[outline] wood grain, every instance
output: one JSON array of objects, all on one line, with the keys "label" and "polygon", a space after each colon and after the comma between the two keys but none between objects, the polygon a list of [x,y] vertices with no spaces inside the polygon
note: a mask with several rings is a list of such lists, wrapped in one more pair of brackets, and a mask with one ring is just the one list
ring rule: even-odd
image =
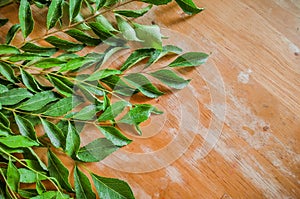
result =
[{"label": "wood grain", "polygon": [[[150,102],[165,110],[165,116],[154,117],[143,127],[145,134],[140,138],[128,133],[135,142],[115,155],[98,164],[88,164],[89,168],[99,174],[123,179],[129,182],[137,199],[228,198],[300,198],[300,58],[300,2],[296,0],[271,0],[267,1],[227,0],[210,0],[208,1],[195,1],[198,5],[207,8],[204,12],[192,17],[186,16],[174,3],[154,9],[142,19],[145,24],[153,22],[165,28],[172,36],[166,42],[179,44],[186,50],[197,50],[211,53],[208,63],[200,69],[178,71],[193,79],[190,86],[184,91],[174,91],[166,90],[169,94]],[[0,10],[0,17],[17,15],[17,6],[10,6]],[[36,24],[45,24],[44,18],[35,16]],[[90,132],[85,132],[83,139],[88,142]],[[137,4],[128,7],[141,6]],[[12,23],[17,23],[17,17]],[[177,142],[171,142],[178,138]]]}]

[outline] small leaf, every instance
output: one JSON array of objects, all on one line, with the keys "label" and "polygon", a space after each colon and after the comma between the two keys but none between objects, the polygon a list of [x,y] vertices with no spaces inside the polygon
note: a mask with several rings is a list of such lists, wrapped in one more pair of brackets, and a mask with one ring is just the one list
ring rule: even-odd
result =
[{"label": "small leaf", "polygon": [[16,136],[0,137],[0,143],[1,143],[11,148],[15,148],[28,147],[36,146],[40,145],[36,142],[28,138],[21,135],[14,135]]},{"label": "small leaf", "polygon": [[96,174],[92,174],[92,178],[94,182],[96,189],[100,197],[100,198],[115,199],[134,199],[134,195],[133,195],[132,191],[127,183],[121,180],[112,178],[107,178],[95,175]]},{"label": "small leaf", "polygon": [[[37,194],[36,190],[32,189],[20,189],[19,188],[18,193],[22,198],[31,198],[37,195],[38,193]],[[0,198],[2,199],[1,196]],[[4,197],[3,199],[5,199]]]},{"label": "small leaf", "polygon": [[143,2],[156,5],[163,5],[167,4],[173,0],[140,0]]},{"label": "small leaf", "polygon": [[199,8],[196,6],[192,0],[175,0],[177,3],[185,13],[190,14],[188,15],[196,14],[204,10],[204,8]]},{"label": "small leaf", "polygon": [[13,68],[12,69],[11,65],[8,64],[3,62],[0,62],[0,74],[1,74],[9,81],[13,83],[15,83],[17,81]]},{"label": "small leaf", "polygon": [[12,191],[17,192],[19,187],[20,179],[20,175],[17,168],[16,167],[13,163],[10,157],[9,160],[9,161],[7,169],[7,184]]},{"label": "small leaf", "polygon": [[62,10],[63,0],[52,0],[48,10],[47,17],[47,28],[48,30],[55,26],[56,22],[62,17]]},{"label": "small leaf", "polygon": [[77,156],[78,159],[84,162],[98,162],[102,160],[112,153],[118,149],[120,148],[116,146],[110,141],[105,138],[98,138],[85,146],[79,149]]},{"label": "small leaf", "polygon": [[68,180],[69,176],[69,172],[67,168],[66,168],[58,157],[49,149],[47,154],[48,160],[48,168],[50,176],[55,178],[59,183],[62,187],[68,191],[72,192],[73,191],[71,186]]},{"label": "small leaf", "polygon": [[34,65],[35,67],[47,69],[48,68],[56,67],[57,66],[61,66],[65,65],[65,61],[63,61],[57,58],[45,58],[43,59],[39,59],[39,60],[34,62],[27,66],[29,66]]},{"label": "small leaf", "polygon": [[91,184],[88,178],[84,173],[79,170],[77,166],[76,166],[74,170],[74,181],[75,187],[76,197],[82,199],[95,199],[96,197],[96,196],[91,187]]},{"label": "small leaf", "polygon": [[106,0],[96,0],[96,10],[98,10],[104,6],[106,2]]},{"label": "small leaf", "polygon": [[72,117],[75,119],[82,120],[93,120],[91,119],[95,118],[96,113],[98,112],[95,105],[90,105],[88,106],[87,106],[82,109]]},{"label": "small leaf", "polygon": [[44,176],[40,175],[37,173],[31,170],[23,168],[19,168],[21,169],[18,169],[18,171],[20,175],[20,182],[23,183],[34,183],[40,180],[44,180],[48,179]]},{"label": "small leaf", "polygon": [[45,192],[46,192],[46,189],[43,184],[39,179],[36,183],[36,190],[38,194],[35,195],[40,195]]},{"label": "small leaf", "polygon": [[34,22],[32,17],[32,13],[29,2],[26,0],[22,0],[20,1],[19,14],[19,19],[21,30],[23,34],[23,37],[26,38],[32,31],[34,26]]},{"label": "small leaf", "polygon": [[133,141],[129,139],[122,134],[119,130],[114,127],[110,126],[97,126],[98,128],[106,138],[110,141],[116,146],[120,147],[125,146],[132,142]]},{"label": "small leaf", "polygon": [[109,31],[113,31],[117,32],[117,31],[112,25],[103,15],[100,15],[96,17],[96,21],[102,25],[105,29]]},{"label": "small leaf", "polygon": [[0,85],[0,94],[8,91],[8,88],[5,86],[1,84]]},{"label": "small leaf", "polygon": [[35,60],[41,58],[41,56],[39,55],[28,53],[21,53],[23,54],[18,54],[10,56],[8,60],[12,62],[26,61],[30,61]]},{"label": "small leaf", "polygon": [[121,47],[111,47],[106,50],[104,55],[97,64],[96,66],[96,70],[97,69],[103,66],[107,61],[111,57],[116,53],[120,51],[129,48],[125,46],[125,47],[123,46]]},{"label": "small leaf", "polygon": [[7,126],[2,123],[0,123],[0,137],[3,136],[7,136],[11,134],[12,134],[12,133],[11,129],[7,127]]},{"label": "small leaf", "polygon": [[154,50],[155,49],[138,49],[133,52],[122,65],[120,70],[123,71],[128,69],[146,58],[150,57]]},{"label": "small leaf", "polygon": [[116,10],[113,12],[127,17],[131,17],[135,18],[140,17],[147,13],[152,7],[152,5],[148,5],[148,6],[141,9],[135,10]]},{"label": "small leaf", "polygon": [[64,50],[68,52],[74,52],[82,50],[84,47],[84,45],[82,44],[75,43],[65,40],[59,38],[54,36],[50,36],[45,39],[48,43],[49,43],[58,48],[62,50]]},{"label": "small leaf", "polygon": [[21,135],[25,136],[33,140],[37,141],[37,137],[36,136],[35,130],[31,122],[28,120],[22,117],[17,115],[18,114],[14,114],[15,120],[18,127]]},{"label": "small leaf", "polygon": [[0,103],[3,105],[14,105],[27,98],[31,97],[32,95],[27,89],[21,88],[15,88],[1,94],[0,95]]},{"label": "small leaf", "polygon": [[104,70],[100,70],[95,72],[86,79],[84,80],[87,81],[93,81],[102,79],[107,77],[113,75],[121,74],[122,72],[118,70],[112,69],[102,69]]},{"label": "small leaf", "polygon": [[83,43],[89,46],[96,46],[101,43],[101,39],[94,38],[86,34],[80,30],[76,29],[71,29],[65,32],[66,33],[70,36],[74,38],[78,41]]},{"label": "small leaf", "polygon": [[152,64],[156,62],[161,58],[168,54],[172,53],[174,54],[178,54],[182,52],[182,49],[176,46],[171,45],[167,45],[165,46],[164,46],[162,50],[154,50],[156,51],[152,53],[150,59],[149,57],[149,61],[147,63],[146,68],[150,66]]},{"label": "small leaf", "polygon": [[164,70],[159,70],[152,73],[150,73],[150,75],[160,80],[160,81],[168,86],[169,86],[176,89],[181,89],[187,86],[187,85],[190,81],[191,80],[186,80],[180,77],[174,72],[170,70],[162,69]]},{"label": "small leaf", "polygon": [[0,45],[0,55],[7,54],[18,54],[20,53],[19,49],[16,48],[16,47],[8,45]]},{"label": "small leaf", "polygon": [[83,0],[70,0],[69,3],[69,17],[70,19],[68,20],[72,21],[79,13],[81,9],[82,3]]},{"label": "small leaf", "polygon": [[92,29],[95,34],[102,40],[105,40],[109,38],[114,36],[111,32],[110,34],[110,30],[108,29],[104,26],[103,26],[101,22],[93,22],[89,23],[89,25]]},{"label": "small leaf", "polygon": [[69,61],[68,62],[66,65],[62,66],[60,70],[58,71],[60,72],[64,72],[73,70],[77,69],[81,67],[87,67],[92,65],[95,61],[94,59],[86,57],[80,57],[73,59]]},{"label": "small leaf", "polygon": [[45,131],[45,132],[49,138],[52,144],[57,148],[62,147],[60,148],[65,148],[66,140],[66,139],[62,131],[54,124],[46,120],[41,118],[42,124]]},{"label": "small leaf", "polygon": [[5,44],[10,44],[11,40],[12,41],[16,34],[20,29],[20,25],[18,24],[14,24],[9,30],[6,36]]},{"label": "small leaf", "polygon": [[68,129],[66,141],[66,146],[65,150],[68,155],[72,157],[79,149],[80,145],[80,137],[75,128],[69,121],[68,123]]},{"label": "small leaf", "polygon": [[136,89],[133,88],[129,86],[119,77],[115,75],[114,75],[101,79],[101,82],[105,83],[108,86],[112,89],[113,89],[113,92],[116,93],[126,96],[132,96],[135,92],[136,94]]},{"label": "small leaf", "polygon": [[98,120],[99,122],[113,120],[126,108],[124,107],[130,106],[130,103],[125,101],[120,101],[116,102],[111,105],[99,116]]},{"label": "small leaf", "polygon": [[30,74],[26,71],[22,69],[20,69],[22,80],[22,81],[27,88],[33,92],[40,92],[41,90],[40,86],[36,79]]},{"label": "small leaf", "polygon": [[53,85],[58,91],[60,93],[68,97],[71,97],[73,94],[73,87],[74,85],[66,79],[62,77],[61,78],[52,76],[50,75],[47,76]]},{"label": "small leaf", "polygon": [[[97,85],[99,86],[93,85],[83,84],[79,84],[77,85],[80,89],[85,95],[88,99],[88,95],[90,98],[92,93],[93,94],[99,96],[103,96],[104,94],[103,90],[105,89],[101,88],[101,86]],[[94,96],[91,97],[93,97],[92,102],[94,102]]]},{"label": "small leaf", "polygon": [[42,47],[32,43],[25,43],[21,48],[21,50],[26,51],[24,52],[34,53],[35,55],[46,56],[50,56],[54,54],[57,50],[56,48]]},{"label": "small leaf", "polygon": [[49,107],[47,111],[43,113],[43,115],[52,116],[56,117],[64,115],[70,111],[75,107],[79,105],[81,102],[80,100],[75,97],[69,97],[61,99],[53,105]]},{"label": "small leaf", "polygon": [[120,16],[119,15],[115,15],[117,22],[119,30],[121,31],[124,38],[130,41],[136,41],[140,42],[141,40],[137,38],[136,33],[133,27],[128,23]]},{"label": "small leaf", "polygon": [[162,48],[162,35],[161,35],[159,26],[155,25],[142,25],[135,23],[134,22],[134,27],[138,38],[141,40],[143,40],[143,45],[147,48],[163,49]]},{"label": "small leaf", "polygon": [[164,94],[164,93],[158,90],[158,88],[153,85],[144,75],[137,73],[133,74],[131,74],[124,77],[125,80],[129,83],[136,88],[146,96],[150,98],[156,98]]},{"label": "small leaf", "polygon": [[52,91],[45,91],[36,94],[28,100],[23,103],[19,106],[17,108],[21,110],[28,111],[33,111],[38,110],[42,108],[49,103],[57,100],[57,98]]},{"label": "small leaf", "polygon": [[176,59],[170,64],[168,65],[171,67],[189,67],[198,66],[205,63],[207,60],[209,55],[204,53],[198,52],[188,52],[190,53],[186,53],[180,56]]}]

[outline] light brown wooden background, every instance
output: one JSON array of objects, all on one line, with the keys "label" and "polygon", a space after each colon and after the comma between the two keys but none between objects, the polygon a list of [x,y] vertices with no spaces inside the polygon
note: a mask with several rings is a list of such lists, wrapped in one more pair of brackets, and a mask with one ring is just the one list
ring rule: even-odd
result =
[{"label": "light brown wooden background", "polygon": [[[207,64],[202,69],[179,71],[194,79],[186,91],[172,91],[175,96],[169,95],[150,102],[165,110],[165,116],[156,116],[144,125],[144,137],[131,136],[135,142],[122,150],[119,157],[124,159],[123,163],[115,164],[116,157],[109,158],[101,163],[87,165],[95,172],[102,175],[124,179],[131,185],[137,199],[146,199],[247,198],[300,198],[300,51],[300,0],[205,0],[201,1],[195,0],[196,4],[206,8],[205,12],[189,18],[173,3],[153,10],[144,17],[144,22],[151,22],[180,33],[174,33],[170,43],[181,44],[185,50],[198,50],[212,53]],[[182,142],[188,142],[190,136],[194,138],[192,144],[183,150],[184,154],[178,157],[172,153],[182,144],[174,143],[167,152],[152,160],[145,156],[133,161],[129,152],[147,154],[164,148],[180,134],[184,134]],[[153,171],[140,173],[126,172],[121,170],[141,171],[145,163],[155,169],[161,162],[165,167]],[[2,16],[17,16],[17,8],[12,6],[0,10]],[[190,124],[183,124],[181,118],[189,107],[189,117],[194,116]],[[214,147],[206,156],[203,155],[204,143]],[[176,156],[176,161],[166,165],[171,156]],[[219,138],[217,131],[224,125]],[[159,126],[161,121],[165,122],[160,130]],[[206,137],[209,129],[212,137]],[[220,73],[209,72],[210,68]],[[113,165],[119,169],[114,169],[107,165]],[[196,126],[195,117],[200,125]],[[213,119],[216,125],[210,125]],[[40,19],[35,16],[38,24]],[[127,160],[120,156],[126,155]],[[221,117],[226,112],[225,118]],[[89,137],[88,131],[85,136]]]}]

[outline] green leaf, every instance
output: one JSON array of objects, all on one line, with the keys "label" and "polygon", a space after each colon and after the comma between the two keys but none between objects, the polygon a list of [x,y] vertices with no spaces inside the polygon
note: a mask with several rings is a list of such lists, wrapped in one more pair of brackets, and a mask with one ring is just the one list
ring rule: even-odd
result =
[{"label": "green leaf", "polygon": [[41,58],[41,56],[39,55],[28,53],[21,53],[23,54],[18,54],[10,56],[8,60],[12,62],[26,61],[30,61]]},{"label": "green leaf", "polygon": [[0,138],[0,143],[1,143],[11,148],[15,148],[28,147],[36,146],[40,145],[36,142],[28,138],[21,135],[13,135],[15,136],[1,137]]},{"label": "green leaf", "polygon": [[207,60],[209,55],[204,53],[198,52],[189,52],[180,56],[171,63],[168,65],[171,67],[189,67],[198,66],[205,63]]},{"label": "green leaf", "polygon": [[97,64],[96,66],[96,70],[97,69],[103,66],[107,61],[111,57],[116,53],[120,51],[129,48],[125,46],[121,46],[123,47],[111,47],[106,50],[104,55]]},{"label": "green leaf", "polygon": [[50,56],[54,54],[57,50],[56,48],[42,47],[32,43],[25,43],[21,48],[21,50],[26,51],[24,52],[34,53],[35,55],[46,56]]},{"label": "green leaf", "polygon": [[37,141],[37,139],[36,135],[35,130],[31,122],[28,120],[16,114],[14,114],[15,120],[18,127],[21,135],[25,136],[33,140]]},{"label": "green leaf", "polygon": [[45,132],[49,138],[54,147],[58,148],[60,147],[65,149],[66,139],[62,131],[54,124],[46,120],[41,118],[41,120],[43,127],[45,131]]},{"label": "green leaf", "polygon": [[75,43],[65,40],[59,38],[55,36],[50,36],[45,39],[48,43],[49,43],[58,48],[62,50],[64,50],[68,52],[74,52],[82,50],[84,47],[84,45],[82,44]]},{"label": "green leaf", "polygon": [[119,0],[106,0],[105,7],[110,7],[115,4],[121,1]]},{"label": "green leaf", "polygon": [[44,115],[56,117],[64,115],[70,111],[75,107],[79,105],[81,102],[82,101],[75,97],[69,97],[61,99],[53,105],[49,107],[49,109],[45,112],[42,114]]},{"label": "green leaf", "polygon": [[0,124],[0,136],[7,136],[11,134],[12,134],[12,132],[10,128],[8,128],[5,124],[1,123]]},{"label": "green leaf", "polygon": [[146,96],[150,98],[156,98],[164,94],[164,93],[158,90],[158,88],[153,85],[144,75],[138,73],[134,73],[124,77],[125,80],[129,83],[136,88]]},{"label": "green leaf", "polygon": [[156,51],[152,53],[150,59],[149,57],[149,61],[147,63],[146,68],[150,66],[152,64],[156,62],[161,58],[168,54],[172,53],[174,54],[178,54],[182,52],[182,49],[176,46],[171,45],[167,45],[165,46],[164,46],[162,50],[154,50]]},{"label": "green leaf", "polygon": [[40,92],[41,90],[39,83],[37,81],[31,74],[24,70],[20,68],[21,75],[22,79],[22,81],[27,88],[33,92]]},{"label": "green leaf", "polygon": [[162,114],[163,112],[159,110],[155,107],[149,104],[137,104],[139,105],[135,105],[135,107],[128,112],[122,119],[117,122],[122,123],[124,123],[132,125],[135,125],[136,128],[139,133],[140,135],[141,133],[141,131],[139,127],[139,124],[145,121],[150,117],[151,113],[158,114]]},{"label": "green leaf", "polygon": [[47,69],[48,68],[50,68],[58,66],[64,66],[66,62],[61,60],[57,58],[42,58],[44,59],[40,59],[34,62],[27,66],[29,66],[34,65],[35,67]]},{"label": "green leaf", "polygon": [[101,82],[105,83],[108,86],[112,89],[113,89],[113,92],[116,93],[126,96],[132,96],[136,91],[137,90],[129,86],[119,77],[115,75],[114,75],[101,79]]},{"label": "green leaf", "polygon": [[32,13],[29,2],[26,0],[22,0],[20,1],[19,14],[19,20],[22,33],[24,38],[25,38],[32,32],[34,25],[33,16],[32,18]]},{"label": "green leaf", "polygon": [[48,160],[48,168],[50,176],[55,178],[59,183],[62,187],[68,191],[72,192],[73,191],[71,186],[68,180],[69,176],[69,172],[68,170],[63,164],[57,156],[49,149],[47,154]]},{"label": "green leaf", "polygon": [[96,197],[96,196],[91,187],[91,184],[88,178],[84,173],[79,170],[77,166],[76,166],[74,170],[74,181],[75,187],[76,197],[82,199],[95,199]]},{"label": "green leaf", "polygon": [[0,95],[0,103],[3,105],[14,105],[27,98],[31,97],[32,95],[27,89],[21,88],[15,88],[1,94]]},{"label": "green leaf", "polygon": [[100,198],[113,199],[134,199],[134,195],[133,195],[132,191],[127,183],[121,180],[112,178],[108,178],[95,175],[96,174],[92,174],[92,178],[94,182],[96,189],[100,197]]},{"label": "green leaf", "polygon": [[1,84],[0,85],[0,94],[8,91],[8,88],[5,86]]},{"label": "green leaf", "polygon": [[92,65],[95,61],[93,58],[85,57],[80,57],[73,59],[69,61],[68,62],[66,65],[62,66],[60,70],[58,71],[60,72],[64,72],[73,70],[77,69],[81,67],[87,67]]},{"label": "green leaf", "polygon": [[6,116],[2,113],[0,111],[0,123],[4,124],[5,126],[10,127],[10,122]]},{"label": "green leaf", "polygon": [[122,134],[119,130],[114,127],[110,126],[97,126],[97,128],[101,131],[104,136],[116,146],[120,147],[125,146],[132,142],[133,141],[129,139]]},{"label": "green leaf", "polygon": [[9,20],[5,18],[3,19],[4,18],[0,18],[0,27],[4,26]]},{"label": "green leaf", "polygon": [[83,43],[89,46],[96,46],[101,43],[101,39],[94,38],[86,34],[80,30],[76,29],[71,29],[64,32],[66,33],[70,36],[74,38],[78,41]]},{"label": "green leaf", "polygon": [[32,148],[28,147],[23,149],[24,151],[23,155],[25,159],[26,164],[31,168],[32,168],[38,171],[47,171],[47,167],[46,166],[41,160],[39,157]]},{"label": "green leaf", "polygon": [[74,126],[69,122],[68,123],[68,129],[66,141],[66,146],[65,150],[68,155],[72,157],[75,153],[76,154],[79,149],[80,145],[80,137]]},{"label": "green leaf", "polygon": [[122,72],[120,70],[110,69],[105,69],[97,71],[92,74],[86,79],[84,80],[87,81],[93,81],[102,79],[107,77],[113,75],[121,74]]},{"label": "green leaf", "polygon": [[104,91],[104,89],[98,86],[94,85],[82,84],[80,84],[78,85],[80,89],[83,93],[88,98],[92,96],[92,102],[94,102],[94,96],[90,95],[93,94],[99,96],[103,96],[104,94],[103,89]]},{"label": "green leaf", "polygon": [[13,83],[14,83],[18,80],[17,79],[14,72],[13,67],[12,69],[11,65],[8,64],[3,62],[0,62],[0,74],[1,74],[9,81]]},{"label": "green leaf", "polygon": [[188,15],[196,14],[204,10],[204,8],[199,8],[196,6],[192,0],[175,0],[177,3],[185,13],[190,14]]},{"label": "green leaf", "polygon": [[87,106],[82,109],[72,117],[75,119],[82,120],[93,120],[91,119],[95,118],[96,113],[98,112],[96,106],[94,105],[91,105]]},{"label": "green leaf", "polygon": [[148,5],[148,6],[141,9],[135,10],[116,10],[113,12],[127,17],[131,17],[135,18],[140,17],[147,13],[152,7],[152,5]]},{"label": "green leaf", "polygon": [[139,50],[135,50],[127,59],[123,64],[120,69],[122,71],[126,70],[133,66],[139,62],[145,59],[146,58],[150,57],[154,50],[155,49],[137,49]]},{"label": "green leaf", "polygon": [[119,15],[115,15],[117,22],[119,30],[121,31],[124,38],[130,41],[136,41],[140,42],[141,40],[137,38],[136,33],[133,27],[128,23],[120,16]]},{"label": "green leaf", "polygon": [[98,162],[102,160],[112,153],[118,149],[120,148],[116,146],[110,141],[105,138],[98,138],[85,146],[79,149],[77,156],[78,159],[84,162]]},{"label": "green leaf", "polygon": [[47,17],[47,28],[48,30],[55,26],[55,25],[57,22],[62,16],[62,10],[63,0],[52,0],[48,10]]},{"label": "green leaf", "polygon": [[102,15],[100,15],[96,17],[96,21],[102,25],[105,29],[109,31],[113,31],[118,32],[118,30],[116,30],[108,20]]},{"label": "green leaf", "polygon": [[[19,188],[18,193],[22,198],[31,198],[37,195],[38,193],[37,194],[36,190],[32,189],[20,189]],[[1,196],[0,199],[2,199]]]},{"label": "green leaf", "polygon": [[143,2],[156,5],[162,5],[167,4],[173,0],[140,0]]},{"label": "green leaf", "polygon": [[9,156],[9,160],[7,170],[7,184],[10,188],[12,191],[17,192],[19,187],[20,179],[20,175],[17,168],[16,167],[13,163],[10,157]]},{"label": "green leaf", "polygon": [[10,44],[11,40],[12,41],[16,34],[20,29],[20,25],[18,24],[14,24],[9,30],[6,36],[5,44]]},{"label": "green leaf", "polygon": [[70,19],[68,20],[72,21],[79,13],[81,9],[82,3],[83,0],[70,0],[69,3],[69,17]]},{"label": "green leaf", "polygon": [[106,0],[96,0],[96,10],[98,10],[104,6],[106,2]]},{"label": "green leaf", "polygon": [[105,40],[109,38],[114,36],[111,32],[110,34],[110,30],[105,27],[101,22],[92,22],[88,24],[92,29],[95,34],[102,40],[104,41]]},{"label": "green leaf", "polygon": [[33,111],[38,110],[42,108],[49,103],[57,100],[57,98],[52,91],[45,91],[36,94],[28,100],[23,103],[19,106],[17,108],[21,110],[28,111]]},{"label": "green leaf", "polygon": [[46,192],[45,192],[37,196],[36,196],[29,199],[54,199],[57,194],[57,192],[55,191],[48,191]]},{"label": "green leaf", "polygon": [[159,26],[155,25],[143,25],[135,23],[134,22],[134,27],[138,38],[141,40],[143,40],[143,43],[144,47],[149,48],[162,49],[162,35],[161,35]]},{"label": "green leaf", "polygon": [[7,54],[18,54],[20,53],[19,49],[16,48],[16,47],[8,45],[0,45],[0,55]]},{"label": "green leaf", "polygon": [[48,77],[49,79],[53,85],[58,91],[60,93],[68,97],[71,97],[73,94],[73,87],[72,87],[64,81],[63,80],[62,78],[59,78],[52,76],[49,75]]},{"label": "green leaf", "polygon": [[125,107],[130,106],[130,103],[125,101],[119,101],[117,102],[116,102],[111,105],[99,116],[98,120],[99,122],[104,121],[114,120],[125,108]]},{"label": "green leaf", "polygon": [[38,174],[38,173],[28,169],[24,168],[20,168],[19,170],[18,168],[18,171],[20,175],[20,182],[23,183],[34,183],[40,180],[44,180],[48,179],[44,176]]},{"label": "green leaf", "polygon": [[174,72],[170,70],[162,69],[164,70],[160,70],[150,73],[150,75],[156,78],[166,85],[176,89],[181,89],[187,86],[187,85],[190,81],[191,80],[186,80],[180,77]]},{"label": "green leaf", "polygon": [[39,195],[40,195],[45,192],[46,192],[46,189],[43,184],[39,179],[36,183],[36,190],[38,194]]}]

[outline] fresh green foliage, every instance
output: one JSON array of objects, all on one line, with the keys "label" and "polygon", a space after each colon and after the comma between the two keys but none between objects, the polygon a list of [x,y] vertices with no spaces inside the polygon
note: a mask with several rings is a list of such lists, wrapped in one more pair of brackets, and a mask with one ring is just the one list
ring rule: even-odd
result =
[{"label": "fresh green foliage", "polygon": [[[8,27],[8,19],[0,19],[0,27],[5,25],[8,30],[0,47],[0,192],[0,198],[64,199],[73,198],[93,199],[98,197],[108,199],[133,199],[134,195],[127,183],[122,180],[100,176],[87,170],[84,164],[88,162],[99,162],[114,152],[130,144],[133,141],[122,133],[118,125],[132,125],[141,136],[143,130],[139,125],[148,120],[151,115],[163,114],[156,107],[146,102],[142,104],[128,101],[128,97],[138,94],[146,99],[151,98],[158,98],[164,94],[158,85],[159,83],[174,89],[183,89],[191,80],[184,78],[174,67],[196,67],[206,62],[208,55],[200,52],[182,52],[181,48],[171,45],[164,45],[163,37],[159,26],[133,22],[132,18],[143,17],[155,5],[166,5],[173,0],[139,0],[145,3],[137,10],[124,10],[121,6],[134,1],[108,0],[54,0],[50,1],[38,0],[21,0],[19,7],[19,24],[14,24]],[[41,15],[37,13],[41,7],[46,14],[45,21],[47,32],[38,37],[28,37],[32,32],[39,31],[40,27],[35,27],[35,17]],[[203,10],[195,5],[192,0],[175,0],[186,14],[195,14]],[[88,128],[99,132],[99,136],[86,143],[82,143],[82,132]],[[159,68],[155,66],[167,55],[174,57],[174,61]],[[111,12],[115,18],[106,17],[105,12]],[[127,59],[122,56],[116,57],[122,52],[128,54]],[[23,184],[33,184],[32,188],[24,188]],[[95,48],[102,52],[92,52]],[[44,151],[44,156],[40,153],[36,151]],[[110,69],[110,63],[115,66]]]}]

